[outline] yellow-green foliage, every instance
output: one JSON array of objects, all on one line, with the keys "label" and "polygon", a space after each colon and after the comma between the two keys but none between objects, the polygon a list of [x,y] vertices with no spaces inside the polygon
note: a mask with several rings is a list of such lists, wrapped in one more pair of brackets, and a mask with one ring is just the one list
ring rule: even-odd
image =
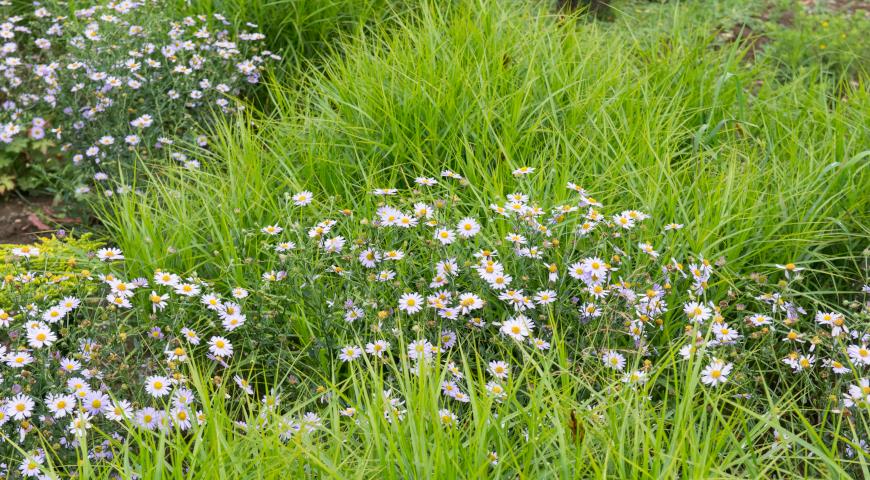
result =
[{"label": "yellow-green foliage", "polygon": [[[62,297],[82,288],[85,283],[77,282],[75,278],[90,277],[93,263],[97,260],[92,259],[93,252],[103,244],[93,239],[89,233],[77,238],[70,237],[60,238],[41,238],[38,243],[31,245],[0,245],[0,256],[3,260],[0,270],[3,285],[0,289],[0,308],[7,306],[15,299],[20,299],[25,296],[34,301]],[[20,255],[20,248],[28,248],[32,256],[24,257]],[[27,282],[12,282],[16,277],[27,278]]]}]

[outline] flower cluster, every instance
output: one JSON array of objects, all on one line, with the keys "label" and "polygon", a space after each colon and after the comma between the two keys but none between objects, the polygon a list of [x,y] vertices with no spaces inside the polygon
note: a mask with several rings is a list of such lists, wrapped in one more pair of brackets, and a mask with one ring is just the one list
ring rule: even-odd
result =
[{"label": "flower cluster", "polygon": [[154,159],[171,158],[188,167],[197,167],[197,161],[169,148],[179,139],[192,145],[207,146],[208,139],[198,131],[214,112],[230,113],[242,107],[236,99],[249,84],[258,84],[265,61],[279,57],[267,51],[256,53],[257,46],[264,38],[263,34],[243,30],[234,36],[228,28],[229,22],[219,14],[167,19],[168,2],[156,0],[136,1],[98,2],[98,4],[72,12],[51,10],[38,4],[26,15],[4,15],[0,22],[2,89],[4,101],[0,110],[0,142],[8,144],[21,139],[36,142],[50,140],[55,147],[50,156],[59,155],[64,161],[83,168],[74,169],[77,185],[66,185],[80,194],[88,193],[94,183],[123,179],[118,174],[129,174],[136,158]]},{"label": "flower cluster", "polygon": [[[232,399],[261,398],[258,415],[237,420],[241,429],[276,428],[284,439],[314,433],[324,424],[318,412],[286,413],[280,407],[312,394],[312,390],[276,391],[270,382],[255,381],[259,366],[244,363],[251,352],[271,363],[288,331],[297,337],[296,348],[311,348],[311,359],[326,357],[328,364],[310,364],[350,379],[372,366],[382,376],[373,406],[386,422],[402,422],[408,413],[400,378],[438,382],[439,423],[446,428],[464,428],[471,398],[488,398],[496,406],[524,391],[529,380],[514,381],[521,364],[545,363],[557,345],[602,388],[632,388],[660,394],[653,379],[672,368],[688,376],[694,370],[699,384],[717,392],[725,390],[749,401],[755,392],[754,375],[780,375],[763,364],[772,353],[786,375],[831,378],[818,388],[837,397],[845,410],[870,405],[868,335],[859,319],[870,310],[867,300],[844,311],[819,307],[812,315],[799,302],[800,265],[779,265],[784,280],[774,286],[734,277],[724,282],[719,273],[725,262],[690,256],[684,263],[670,256],[678,248],[681,225],[672,223],[655,232],[646,227],[651,217],[638,209],[606,214],[603,205],[582,188],[569,183],[569,196],[561,203],[543,206],[521,191],[489,205],[463,204],[453,192],[465,179],[447,170],[440,179],[418,177],[412,196],[393,189],[374,190],[372,214],[358,216],[349,210],[320,212],[314,195],[307,191],[287,196],[287,215],[248,234],[264,244],[261,260],[246,263],[246,284],[209,283],[195,276],[160,270],[147,278],[129,278],[124,274],[123,251],[101,248],[87,256],[91,269],[73,274],[91,293],[58,297],[6,297],[0,310],[3,338],[2,428],[30,453],[19,466],[22,473],[37,472],[46,454],[35,437],[36,430],[70,453],[85,440],[93,459],[113,456],[128,427],[181,435],[205,420],[200,408],[206,400],[193,393],[187,368],[194,361],[234,380],[217,382]],[[8,275],[3,288],[14,293],[33,279],[57,273],[31,272],[45,254],[37,247],[18,247],[8,253],[23,274]],[[312,385],[313,395],[358,422],[365,402],[340,389]],[[285,312],[311,308],[310,322],[297,329]],[[121,355],[137,359],[133,367],[120,372],[110,369]],[[93,424],[108,437],[86,435]],[[667,363],[667,352],[681,360]]]}]

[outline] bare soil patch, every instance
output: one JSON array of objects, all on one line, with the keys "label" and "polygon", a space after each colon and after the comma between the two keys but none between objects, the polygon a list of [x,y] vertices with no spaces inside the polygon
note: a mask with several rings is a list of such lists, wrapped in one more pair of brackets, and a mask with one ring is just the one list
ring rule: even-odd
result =
[{"label": "bare soil patch", "polygon": [[9,197],[0,199],[0,244],[19,244],[35,242],[41,236],[48,236],[54,233],[59,225],[66,225],[79,223],[76,219],[66,218],[59,218],[54,211],[54,205],[52,199],[48,197],[29,197],[25,198]]}]

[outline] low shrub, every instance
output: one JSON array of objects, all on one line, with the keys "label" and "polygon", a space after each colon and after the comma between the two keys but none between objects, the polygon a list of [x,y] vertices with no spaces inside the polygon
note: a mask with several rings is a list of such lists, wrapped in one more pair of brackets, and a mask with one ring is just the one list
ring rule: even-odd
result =
[{"label": "low shrub", "polygon": [[81,281],[80,277],[89,277],[92,273],[87,269],[91,261],[89,256],[101,246],[101,242],[92,239],[90,234],[75,238],[64,235],[60,238],[54,237],[41,237],[37,243],[30,245],[0,245],[0,256],[4,261],[0,268],[0,276],[6,285],[16,284],[16,288],[4,288],[0,293],[0,302],[7,304],[14,303],[19,304],[22,297],[37,300],[65,297],[77,292]]},{"label": "low shrub", "polygon": [[50,184],[62,193],[84,195],[96,185],[110,195],[113,188],[105,182],[133,178],[140,161],[161,162],[168,158],[193,169],[198,164],[173,145],[178,142],[204,146],[209,142],[204,134],[213,115],[234,112],[241,108],[237,98],[259,81],[265,62],[278,57],[257,47],[265,37],[246,25],[236,30],[222,15],[173,17],[170,2],[151,0],[144,2],[94,2],[69,6],[60,2],[34,6],[22,15],[5,4],[0,35],[6,40],[2,50],[5,101],[0,112],[0,140],[4,144],[1,165],[5,190],[12,186],[36,188]]}]

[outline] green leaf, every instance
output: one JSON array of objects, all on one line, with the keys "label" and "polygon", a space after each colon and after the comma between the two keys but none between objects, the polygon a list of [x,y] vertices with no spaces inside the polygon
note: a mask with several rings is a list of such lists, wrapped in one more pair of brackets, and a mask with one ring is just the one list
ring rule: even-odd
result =
[{"label": "green leaf", "polygon": [[4,195],[9,192],[15,188],[15,175],[0,175],[0,195]]}]

